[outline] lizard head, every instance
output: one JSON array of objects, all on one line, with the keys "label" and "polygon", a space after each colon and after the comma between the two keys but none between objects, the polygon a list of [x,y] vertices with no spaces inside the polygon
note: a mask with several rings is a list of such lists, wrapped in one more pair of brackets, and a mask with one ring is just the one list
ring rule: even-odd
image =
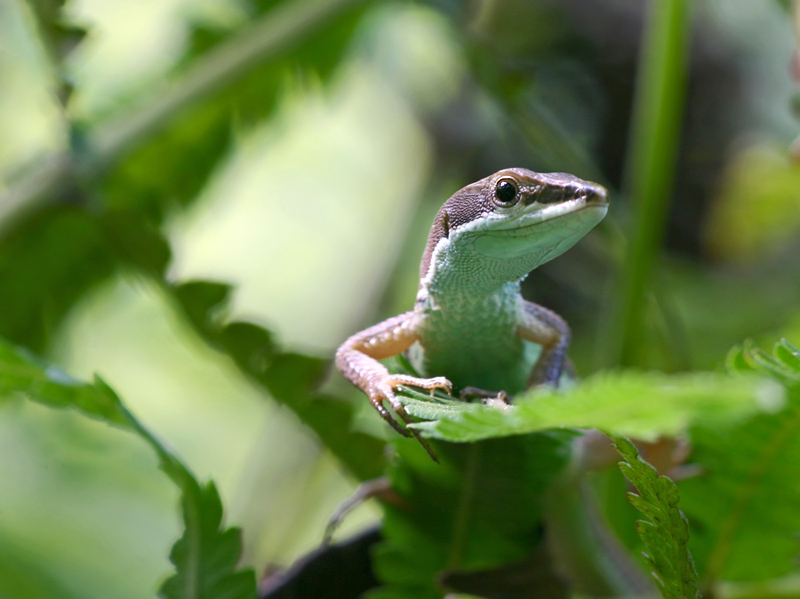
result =
[{"label": "lizard head", "polygon": [[601,186],[564,173],[538,173],[524,169],[514,168],[503,170],[459,190],[443,205],[435,219],[421,266],[421,277],[430,279],[435,271],[454,261],[476,274],[480,271],[493,282],[508,282],[520,279],[538,266],[556,257],[571,247],[603,219],[608,208],[607,191]]}]

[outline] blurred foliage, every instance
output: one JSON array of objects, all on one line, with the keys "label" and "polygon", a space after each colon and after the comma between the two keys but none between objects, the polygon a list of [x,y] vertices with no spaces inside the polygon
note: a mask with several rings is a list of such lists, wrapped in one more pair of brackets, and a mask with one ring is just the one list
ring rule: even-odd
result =
[{"label": "blurred foliage", "polygon": [[[255,597],[254,564],[237,565],[242,548],[238,528],[223,524],[222,494],[213,482],[201,483],[101,378],[83,384],[50,363],[70,332],[69,319],[99,288],[119,276],[143,278],[159,289],[192,337],[269,401],[283,408],[339,464],[350,485],[387,474],[380,534],[366,534],[369,543],[332,567],[325,547],[316,554],[317,575],[295,567],[286,576],[339,577],[372,569],[382,586],[357,590],[372,598],[439,597],[450,591],[490,598],[653,594],[647,570],[664,597],[693,596],[692,558],[703,597],[798,596],[797,431],[800,352],[786,340],[770,356],[749,344],[729,355],[727,372],[679,372],[719,367],[729,347],[747,337],[763,340],[798,334],[800,274],[795,257],[800,231],[797,165],[788,146],[798,129],[789,112],[791,24],[778,3],[726,6],[669,0],[647,3],[574,0],[384,3],[361,0],[252,0],[216,6],[231,18],[180,16],[185,38],[174,42],[167,66],[99,103],[102,110],[81,110],[81,47],[109,33],[75,17],[75,7],[56,0],[14,1],[3,9],[21,14],[18,36],[45,66],[27,75],[0,69],[21,116],[42,125],[19,81],[47,89],[59,122],[52,123],[51,142],[34,162],[0,164],[0,408],[20,394],[53,408],[67,408],[136,434],[154,449],[164,470],[180,491],[183,533],[163,561],[163,581],[150,583],[165,597]],[[171,229],[191,211],[216,209],[200,200],[251,132],[267,124],[281,130],[285,108],[305,96],[339,102],[328,91],[359,68],[385,112],[422,129],[434,159],[428,165],[419,147],[397,147],[397,155],[415,151],[419,172],[429,171],[424,203],[402,206],[420,228],[450,190],[508,165],[571,172],[616,189],[608,222],[573,251],[536,272],[524,292],[565,316],[574,330],[573,357],[580,370],[623,363],[640,369],[598,373],[564,392],[532,391],[507,410],[408,393],[402,398],[442,460],[435,465],[413,439],[384,440],[386,432],[364,401],[329,373],[329,359],[280,344],[283,323],[234,312],[235,285],[203,280],[175,281],[170,274],[180,253]],[[591,427],[648,441],[685,434],[691,442],[692,477],[671,483],[681,464],[657,477],[632,446],[620,440],[625,473],[640,493],[634,504],[651,522],[639,525],[642,541],[631,535],[635,519],[619,484],[601,488],[615,457],[596,447],[587,459]],[[0,527],[0,598],[100,596],[89,571],[65,577],[54,556],[18,550]],[[382,308],[412,296],[422,231],[412,231],[391,276],[375,267],[355,274],[365,289],[384,286]],[[303,202],[306,241],[339,217],[335,195],[309,198],[298,191],[320,176],[319,155],[309,155],[301,175],[279,195],[279,202]],[[282,264],[262,264],[244,248],[231,248],[229,260],[253,262],[252,277],[269,277],[305,263],[287,249]],[[254,449],[251,467],[288,463],[297,445],[262,457]],[[347,323],[330,323],[336,331],[352,330],[377,318],[354,307]],[[277,510],[241,524],[262,532],[286,517]],[[395,221],[374,237],[402,247],[403,224]],[[375,199],[375,177],[356,182],[364,207]],[[336,288],[315,287],[316,309],[325,314]],[[264,237],[283,227],[278,209],[273,220],[252,224]],[[310,486],[297,492],[319,504],[328,490]],[[324,249],[341,256],[343,272],[352,258],[342,245]],[[187,413],[180,417],[200,439],[206,436]],[[264,490],[253,484],[246,504],[257,504]],[[158,356],[157,343],[144,338],[145,350]],[[410,43],[424,27],[426,46]],[[257,569],[276,570],[259,555]]]},{"label": "blurred foliage", "polygon": [[318,435],[320,439],[352,473],[362,481],[379,476],[384,469],[382,443],[370,435],[350,430],[354,410],[348,402],[315,391],[327,367],[325,360],[295,353],[281,352],[276,348],[269,332],[251,323],[239,322],[220,323],[218,310],[229,292],[229,286],[206,282],[190,282],[175,288],[175,295],[192,323],[206,339],[234,359],[240,369],[266,388],[274,399],[287,405]]},{"label": "blurred foliage", "polygon": [[729,167],[730,172],[721,191],[721,201],[716,204],[707,232],[707,244],[712,255],[744,264],[756,264],[772,254],[783,251],[796,238],[800,225],[797,208],[800,203],[800,166],[785,154],[776,149],[756,147],[739,155]]},{"label": "blurred foliage", "polygon": [[162,585],[161,593],[166,599],[223,597],[231,599],[251,597],[255,596],[255,576],[252,570],[234,571],[241,549],[238,528],[221,529],[222,509],[218,494],[213,484],[200,485],[188,469],[131,414],[109,386],[97,376],[94,384],[80,383],[54,367],[39,362],[25,353],[4,343],[0,347],[0,388],[6,396],[12,392],[20,392],[37,401],[59,408],[72,407],[91,417],[136,433],[155,450],[159,457],[160,467],[181,490],[185,529],[184,536],[175,543],[170,557],[178,572]]}]

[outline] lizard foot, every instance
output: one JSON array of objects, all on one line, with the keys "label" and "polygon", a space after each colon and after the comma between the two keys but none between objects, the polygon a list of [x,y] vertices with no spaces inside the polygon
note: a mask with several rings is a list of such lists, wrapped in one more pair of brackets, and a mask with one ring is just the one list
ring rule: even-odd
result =
[{"label": "lizard foot", "polygon": [[373,386],[368,394],[370,401],[382,417],[386,421],[400,434],[407,437],[415,437],[425,449],[432,459],[438,463],[438,458],[428,443],[417,431],[409,429],[399,423],[389,412],[383,404],[385,400],[390,404],[393,410],[406,425],[415,422],[395,394],[395,390],[400,386],[415,387],[428,390],[432,393],[437,389],[443,389],[450,395],[452,391],[452,383],[444,377],[438,377],[423,379],[407,375],[396,374],[387,376]]},{"label": "lizard foot", "polygon": [[505,391],[491,391],[469,386],[460,390],[459,398],[465,401],[469,401],[475,399],[480,399],[483,404],[495,407],[506,408],[512,404],[508,395]]}]

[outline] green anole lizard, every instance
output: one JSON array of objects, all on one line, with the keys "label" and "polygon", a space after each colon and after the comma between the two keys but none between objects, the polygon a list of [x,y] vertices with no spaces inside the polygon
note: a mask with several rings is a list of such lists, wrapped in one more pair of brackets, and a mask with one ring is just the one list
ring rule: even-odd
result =
[{"label": "green anole lizard", "polygon": [[[531,271],[569,249],[603,219],[608,209],[607,191],[601,186],[564,173],[541,173],[515,168],[503,170],[459,190],[445,202],[435,218],[421,263],[419,291],[414,309],[352,335],[337,351],[336,364],[345,377],[363,391],[383,418],[402,435],[415,435],[435,461],[436,456],[423,437],[394,418],[384,404],[388,404],[405,424],[413,422],[394,392],[400,385],[420,388],[502,399],[536,385],[557,385],[563,371],[571,332],[563,319],[552,311],[521,298],[520,283]],[[545,522],[559,542],[551,545],[561,572],[578,590],[608,596],[647,595],[653,590],[630,561],[624,549],[587,506],[577,474],[569,473],[548,493]],[[378,360],[405,352],[420,377],[390,373]]]},{"label": "green anole lizard", "polygon": [[[518,168],[505,169],[461,189],[445,202],[434,220],[420,268],[421,278],[415,308],[351,336],[336,352],[336,365],[346,378],[365,393],[382,417],[397,431],[409,437],[409,430],[394,418],[383,404],[388,404],[405,424],[413,422],[394,392],[401,385],[429,390],[442,389],[487,395],[515,394],[530,386],[542,384],[557,385],[563,370],[570,334],[566,322],[554,312],[521,298],[520,283],[531,271],[570,248],[604,218],[608,205],[606,190],[601,186],[564,173],[540,173]],[[427,378],[391,373],[377,360],[397,355],[405,351],[416,370]],[[435,460],[435,456],[422,438],[415,434]]]}]

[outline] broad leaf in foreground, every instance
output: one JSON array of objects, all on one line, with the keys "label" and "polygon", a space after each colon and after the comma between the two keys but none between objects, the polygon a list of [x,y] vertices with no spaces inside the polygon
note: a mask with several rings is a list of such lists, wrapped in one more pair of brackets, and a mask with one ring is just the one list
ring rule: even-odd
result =
[{"label": "broad leaf in foreground", "polygon": [[596,428],[642,440],[654,440],[661,436],[677,435],[694,423],[714,423],[729,422],[767,410],[778,410],[783,402],[783,389],[778,385],[760,376],[701,373],[677,375],[624,371],[615,373],[600,373],[566,391],[538,390],[521,395],[511,406],[500,407],[472,404],[441,398],[432,399],[422,394],[404,391],[402,400],[410,414],[427,421],[411,425],[432,437],[453,442],[467,442],[529,433],[556,428]]},{"label": "broad leaf in foreground", "polygon": [[634,445],[625,437],[613,437],[614,446],[624,458],[619,465],[624,475],[636,488],[639,493],[628,493],[629,501],[649,520],[637,521],[637,529],[645,547],[645,556],[656,584],[664,599],[694,599],[698,597],[697,575],[691,555],[688,550],[689,530],[687,519],[678,508],[679,494],[675,483],[667,477],[659,474],[651,465],[641,459]]},{"label": "broad leaf in foreground", "polygon": [[185,528],[182,538],[177,541],[170,556],[178,572],[164,583],[161,592],[166,599],[251,599],[255,597],[255,575],[251,569],[235,569],[241,550],[238,528],[224,528],[222,524],[222,507],[214,484],[200,485],[187,468],[130,413],[113,390],[98,376],[93,384],[79,381],[22,350],[0,340],[0,396],[12,392],[21,392],[31,399],[51,407],[62,408],[71,407],[88,416],[136,433],[152,447],[159,456],[160,466],[180,490]]}]

